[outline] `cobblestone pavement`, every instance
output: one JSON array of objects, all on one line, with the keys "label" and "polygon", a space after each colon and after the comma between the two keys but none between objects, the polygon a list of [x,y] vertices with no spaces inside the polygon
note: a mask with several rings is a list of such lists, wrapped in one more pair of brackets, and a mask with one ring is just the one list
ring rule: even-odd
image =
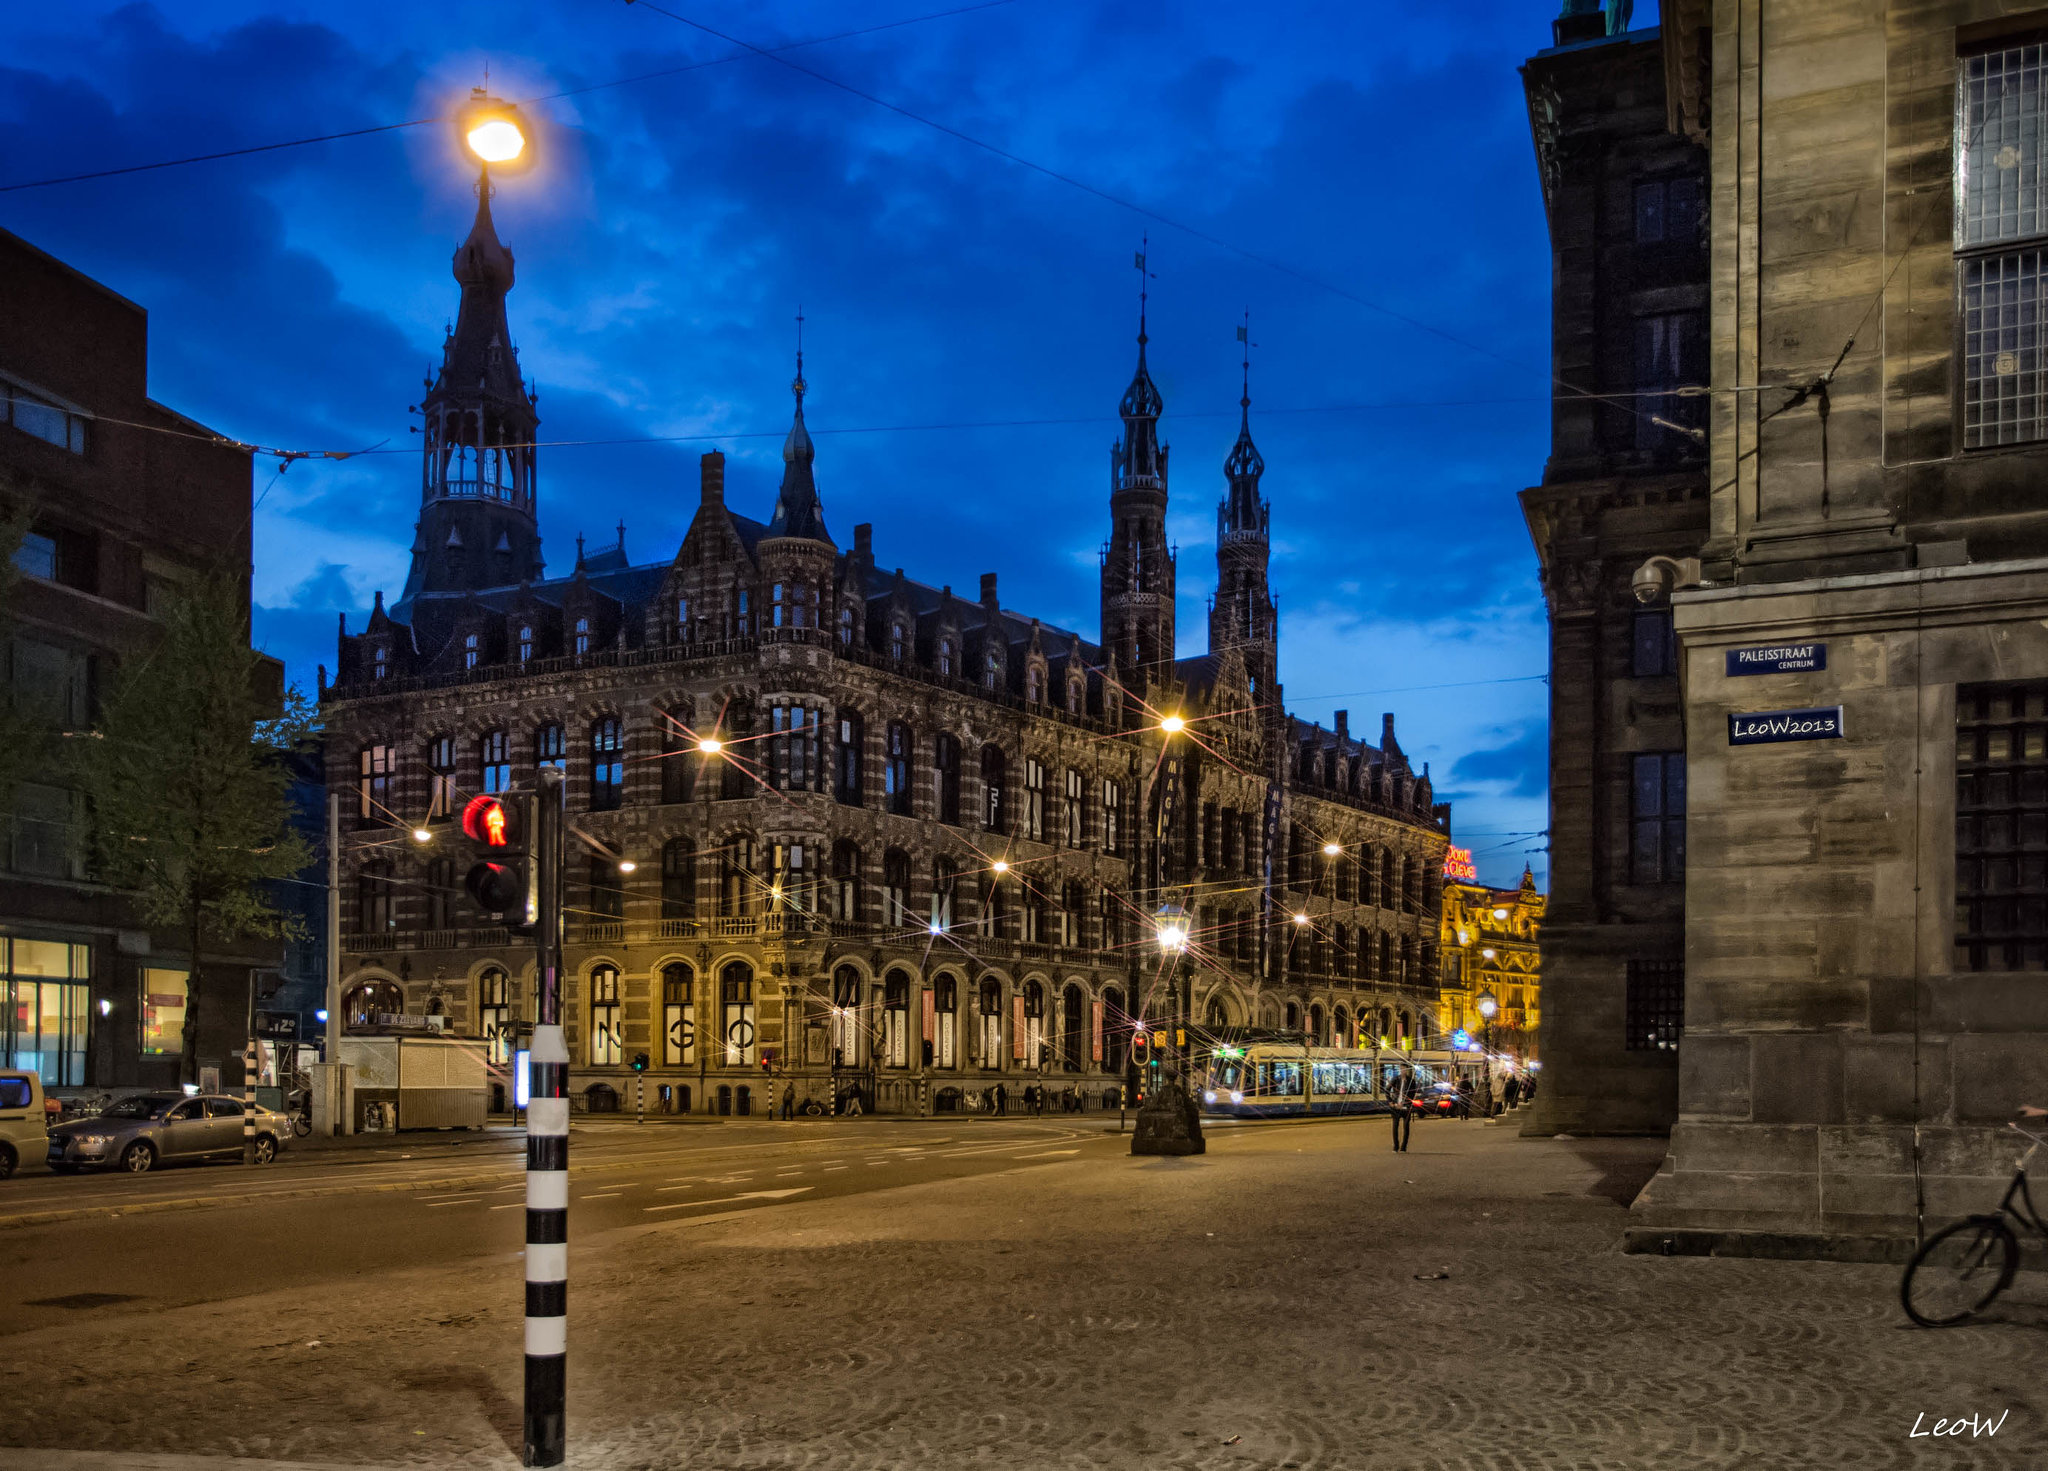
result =
[{"label": "cobblestone pavement", "polygon": [[[2011,1306],[1986,1325],[1937,1333],[1904,1326],[1893,1267],[1625,1256],[1616,1247],[1626,1202],[1661,1153],[1654,1141],[1521,1140],[1507,1126],[1419,1124],[1409,1155],[1388,1152],[1383,1125],[1348,1121],[1217,1132],[1199,1160],[1130,1160],[1110,1141],[999,1173],[610,1233],[580,1241],[572,1258],[570,1467],[583,1471],[1006,1467],[1454,1471],[1505,1468],[2037,1467],[2048,1463],[2048,1278],[2022,1275]],[[516,1258],[499,1256],[456,1270],[400,1270],[344,1293],[282,1292],[120,1320],[82,1321],[7,1337],[6,1443],[435,1468],[517,1465],[520,1309]],[[1916,1421],[2011,1411],[1992,1438],[1911,1438]]]}]

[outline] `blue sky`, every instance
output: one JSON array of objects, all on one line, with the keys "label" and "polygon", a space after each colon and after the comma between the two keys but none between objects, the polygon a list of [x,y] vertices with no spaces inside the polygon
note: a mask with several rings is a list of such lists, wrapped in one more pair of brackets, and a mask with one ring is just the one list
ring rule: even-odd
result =
[{"label": "blue sky", "polygon": [[[1006,605],[1093,634],[1116,402],[1132,370],[1139,238],[1151,233],[1151,365],[1166,402],[1183,655],[1202,647],[1223,459],[1236,432],[1239,315],[1252,312],[1254,432],[1266,460],[1288,705],[1375,734],[1382,710],[1455,807],[1454,832],[1494,883],[1543,866],[1546,637],[1540,591],[1515,492],[1540,477],[1547,446],[1548,254],[1517,64],[1546,43],[1554,4],[1132,4],[1019,0],[787,51],[790,60],[1165,217],[1145,216],[624,0],[465,0],[102,5],[76,0],[15,15],[0,72],[0,184],[446,114],[485,73],[500,96],[530,98],[688,66],[692,70],[534,103],[539,166],[500,188],[494,212],[519,266],[509,313],[549,441],[682,437],[685,442],[548,448],[540,456],[543,543],[553,570],[622,521],[635,560],[671,555],[695,506],[696,455],[725,448],[730,502],[765,519],[775,491],[800,302],[819,485],[836,536],[873,521],[879,561],[958,589],[998,571]],[[256,475],[257,638],[309,689],[343,610],[357,627],[374,591],[402,585],[419,488],[409,417],[457,299],[448,259],[475,206],[451,127],[437,124],[111,179],[0,193],[0,222],[150,308],[152,395],[223,432],[261,444],[388,451]],[[948,0],[675,0],[665,8],[765,48],[931,14]]]}]

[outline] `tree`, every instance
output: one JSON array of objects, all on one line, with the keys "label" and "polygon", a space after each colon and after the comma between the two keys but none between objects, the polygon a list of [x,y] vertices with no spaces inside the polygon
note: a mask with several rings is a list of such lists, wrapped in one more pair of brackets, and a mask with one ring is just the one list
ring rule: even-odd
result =
[{"label": "tree", "polygon": [[307,743],[313,712],[296,688],[277,699],[265,659],[251,648],[243,585],[222,575],[196,581],[171,598],[159,643],[136,652],[118,673],[92,738],[75,742],[74,761],[90,807],[92,856],[98,877],[133,894],[147,922],[184,933],[191,958],[180,1072],[187,1082],[197,1079],[203,942],[297,937],[300,925],[269,902],[264,881],[291,878],[310,863],[311,848],[292,826],[285,754]]}]

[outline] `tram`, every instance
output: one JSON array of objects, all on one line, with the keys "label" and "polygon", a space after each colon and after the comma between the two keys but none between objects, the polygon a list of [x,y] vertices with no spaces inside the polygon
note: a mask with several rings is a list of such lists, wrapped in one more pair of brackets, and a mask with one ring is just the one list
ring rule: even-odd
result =
[{"label": "tram", "polygon": [[[1311,1045],[1305,1036],[1263,1031],[1250,1035],[1219,1034],[1206,1042],[1195,1069],[1203,1114],[1260,1118],[1386,1113],[1395,1081],[1404,1071],[1413,1075],[1413,1096],[1425,1105],[1435,1096],[1445,1099],[1483,1096],[1485,1061],[1477,1054],[1435,1050],[1353,1049]],[[1496,1064],[1496,1082],[1504,1075]]]}]

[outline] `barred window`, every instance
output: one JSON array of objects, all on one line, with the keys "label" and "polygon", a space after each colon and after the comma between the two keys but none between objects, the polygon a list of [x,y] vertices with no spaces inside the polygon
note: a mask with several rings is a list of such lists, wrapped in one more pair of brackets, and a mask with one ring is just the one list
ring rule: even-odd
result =
[{"label": "barred window", "polygon": [[1640,884],[1680,883],[1684,876],[1685,838],[1685,773],[1683,752],[1638,753],[1632,757],[1632,823],[1630,845],[1630,882]]},{"label": "barred window", "polygon": [[1625,1011],[1625,1051],[1669,1051],[1678,1048],[1684,1024],[1684,970],[1682,960],[1656,959],[1630,959],[1627,964]]},{"label": "barred window", "polygon": [[1956,892],[1954,967],[1959,971],[2048,970],[2048,682],[2024,685],[1966,686],[1957,695]]},{"label": "barred window", "polygon": [[1964,338],[1964,447],[1977,448],[2038,440],[2048,433],[2048,366],[2043,363],[2040,312],[2048,255],[2041,247],[2048,230],[2048,115],[2042,94],[2048,47],[2037,43],[1991,50],[1959,58],[1954,239]]}]

